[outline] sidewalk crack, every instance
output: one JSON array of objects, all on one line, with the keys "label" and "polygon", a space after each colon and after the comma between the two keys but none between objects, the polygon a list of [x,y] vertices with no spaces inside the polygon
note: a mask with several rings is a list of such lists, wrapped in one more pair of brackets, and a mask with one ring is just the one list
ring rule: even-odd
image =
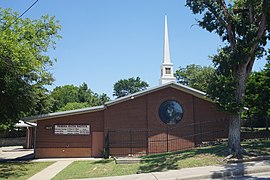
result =
[{"label": "sidewalk crack", "polygon": [[157,180],[158,180],[158,179],[152,172],[151,175]]}]

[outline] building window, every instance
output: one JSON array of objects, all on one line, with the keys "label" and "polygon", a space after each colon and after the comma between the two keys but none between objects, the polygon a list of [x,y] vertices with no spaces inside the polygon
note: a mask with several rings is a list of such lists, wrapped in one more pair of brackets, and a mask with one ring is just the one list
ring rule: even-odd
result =
[{"label": "building window", "polygon": [[173,100],[167,100],[160,105],[159,110],[159,116],[162,122],[166,124],[172,124],[170,125],[176,124],[181,121],[181,120],[183,116],[183,109],[182,107],[177,101]]},{"label": "building window", "polygon": [[165,73],[167,74],[171,74],[171,68],[165,68]]}]

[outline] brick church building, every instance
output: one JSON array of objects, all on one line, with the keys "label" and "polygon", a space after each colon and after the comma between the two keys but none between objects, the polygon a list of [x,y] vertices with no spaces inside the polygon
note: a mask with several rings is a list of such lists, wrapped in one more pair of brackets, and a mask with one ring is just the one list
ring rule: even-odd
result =
[{"label": "brick church building", "polygon": [[187,86],[175,83],[175,79],[173,75],[173,65],[170,60],[169,44],[167,26],[167,20],[165,16],[164,58],[161,68],[160,85],[143,91],[110,101],[101,106],[54,113],[25,118],[24,121],[37,122],[34,141],[34,150],[36,158],[58,157],[100,157],[105,151],[113,156],[139,155],[172,151],[183,149],[189,149],[197,146],[205,142],[211,141],[227,137],[228,131],[229,113],[217,111],[215,104],[211,100],[207,98],[205,93]]}]

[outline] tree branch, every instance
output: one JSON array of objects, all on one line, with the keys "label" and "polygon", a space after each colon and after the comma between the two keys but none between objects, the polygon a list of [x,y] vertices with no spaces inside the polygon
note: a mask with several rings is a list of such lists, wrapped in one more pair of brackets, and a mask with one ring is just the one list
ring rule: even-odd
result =
[{"label": "tree branch", "polygon": [[206,6],[208,6],[209,11],[214,14],[215,18],[225,27],[227,26],[227,22],[219,16],[215,9],[212,5],[213,4],[210,4],[206,2]]},{"label": "tree branch", "polygon": [[223,0],[219,0],[215,2],[219,5],[220,10],[224,13],[223,14],[225,19],[221,18],[218,13],[215,9],[212,4],[208,3],[206,3],[210,12],[214,14],[215,18],[226,28],[228,37],[228,40],[231,45],[231,46],[234,50],[236,46],[235,34],[234,31],[232,27],[233,27],[231,20],[233,19],[229,12],[227,11],[227,7],[225,1]]},{"label": "tree branch", "polygon": [[220,0],[220,8],[223,10],[224,16],[227,22],[227,28],[226,26],[229,41],[233,50],[234,48],[235,50],[236,44],[235,34],[234,31],[232,27],[233,26],[232,22],[231,22],[233,18],[230,14],[227,9],[226,2],[224,0]]},{"label": "tree branch", "polygon": [[[260,22],[258,31],[254,41],[255,41],[252,47],[250,54],[253,55],[256,50],[258,47],[260,41],[264,34],[265,34],[266,30],[266,15],[264,12],[261,17],[261,21]],[[250,56],[247,61],[246,63],[247,65],[247,72],[250,73],[252,69],[255,59],[255,58],[256,57]]]},{"label": "tree branch", "polygon": [[249,18],[251,25],[254,21],[253,12],[253,8],[250,4],[248,8],[249,10]]}]

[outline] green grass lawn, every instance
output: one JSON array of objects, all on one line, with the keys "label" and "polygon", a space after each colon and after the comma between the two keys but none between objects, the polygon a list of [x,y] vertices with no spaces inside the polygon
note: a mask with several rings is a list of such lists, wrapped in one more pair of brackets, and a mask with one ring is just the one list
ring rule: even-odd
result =
[{"label": "green grass lawn", "polygon": [[[157,172],[183,168],[195,167],[211,165],[223,164],[227,163],[223,161],[223,160],[226,155],[226,145],[215,145],[217,146],[212,146],[197,148],[197,149],[166,153],[160,154],[142,156],[143,162],[135,164],[117,164],[111,159],[99,161],[77,161],[73,163],[66,168],[62,171],[53,179],[58,180],[58,179],[87,178],[113,176],[126,175],[138,173]],[[270,155],[270,141],[251,141],[242,143],[243,147],[249,152],[257,153],[259,155]]]},{"label": "green grass lawn", "polygon": [[267,130],[266,129],[265,127],[263,128],[253,128],[253,131],[252,130],[252,128],[248,127],[241,127],[241,132],[262,132]]},{"label": "green grass lawn", "polygon": [[114,176],[123,175],[134,174],[137,172],[140,165],[138,164],[131,164],[125,165],[127,164],[115,164],[115,162],[111,159],[107,159],[109,160],[93,161],[78,161],[74,162],[58,174],[53,178],[54,180],[59,179],[63,179],[86,178],[100,177],[109,176]]},{"label": "green grass lawn", "polygon": [[270,140],[266,141],[265,139],[264,141],[256,140],[257,141],[251,140],[253,141],[242,142],[241,144],[244,149],[248,152],[253,153],[257,155],[270,155]]},{"label": "green grass lawn", "polygon": [[13,180],[11,179],[21,180],[25,180],[29,178],[35,174],[53,163],[55,162],[1,162],[0,165],[0,179],[6,179]]}]

